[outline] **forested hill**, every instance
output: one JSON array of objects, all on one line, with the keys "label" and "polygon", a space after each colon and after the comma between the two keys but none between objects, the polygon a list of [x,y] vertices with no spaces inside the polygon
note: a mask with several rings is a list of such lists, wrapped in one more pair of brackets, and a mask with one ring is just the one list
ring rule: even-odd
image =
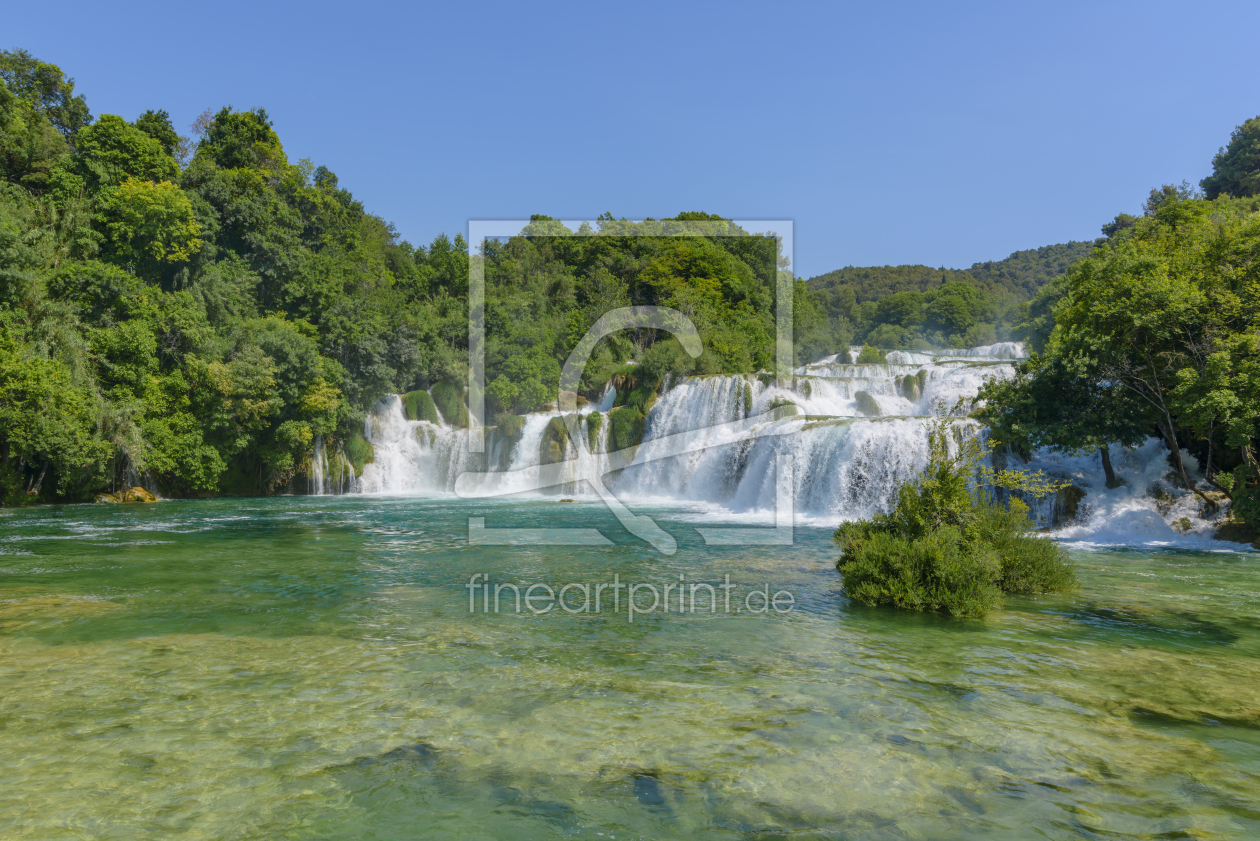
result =
[{"label": "forested hill", "polygon": [[855,340],[886,349],[924,349],[946,347],[972,347],[1005,340],[1022,339],[1027,331],[1028,303],[1045,284],[1065,273],[1071,265],[1089,255],[1095,242],[1072,242],[1012,253],[1006,260],[975,263],[969,270],[959,270],[913,265],[843,268],[810,279],[805,285],[813,302],[839,325],[833,332],[843,332],[846,326]]},{"label": "forested hill", "polygon": [[[601,341],[583,375],[583,392],[596,397],[614,376],[623,387],[621,429],[641,429],[643,412],[664,375],[764,370],[773,366],[777,241],[700,212],[634,224],[605,215],[593,226],[571,233],[546,216],[536,216],[523,234],[473,253],[459,234],[415,247],[353,197],[331,170],[307,160],[291,161],[265,110],[208,109],[183,137],[163,110],[97,117],[60,68],[18,50],[0,52],[0,504],[81,498],[144,481],[170,496],[301,490],[317,443],[345,453],[357,471],[373,454],[363,435],[366,414],[382,395],[405,392],[407,410],[458,425],[467,424],[470,261],[484,261],[487,421],[519,429],[519,415],[555,402],[561,365],[583,335],[608,310],[633,305],[661,305],[687,313],[705,349],[694,359],[663,331],[636,330]],[[848,344],[844,324],[821,313],[797,281],[798,352],[816,358]]]},{"label": "forested hill", "polygon": [[1096,242],[1072,242],[1013,252],[1004,260],[975,263],[968,269],[963,270],[911,265],[864,267],[846,267],[808,279],[807,286],[811,289],[852,288],[857,302],[876,301],[899,292],[928,292],[950,281],[974,282],[993,292],[1007,292],[1021,301],[1030,300],[1045,283],[1065,273],[1072,264],[1088,256]]},{"label": "forested hill", "polygon": [[1003,289],[1018,295],[1024,300],[1029,300],[1049,281],[1066,273],[1073,264],[1089,256],[1097,242],[1069,241],[1071,242],[1014,252],[1004,260],[975,263],[966,271],[976,280],[994,289]]}]

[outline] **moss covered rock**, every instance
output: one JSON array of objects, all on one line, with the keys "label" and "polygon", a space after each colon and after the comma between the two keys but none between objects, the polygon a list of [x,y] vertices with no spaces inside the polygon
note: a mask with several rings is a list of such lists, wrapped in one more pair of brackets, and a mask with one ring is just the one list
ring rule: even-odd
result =
[{"label": "moss covered rock", "polygon": [[437,424],[440,420],[436,406],[430,394],[423,390],[415,390],[404,395],[403,400],[406,416],[413,421],[426,421]]},{"label": "moss covered rock", "polygon": [[870,394],[865,391],[859,391],[854,395],[857,411],[862,415],[868,417],[878,417],[882,415],[882,411],[878,403]]},{"label": "moss covered rock", "polygon": [[519,441],[521,437],[526,420],[524,416],[512,414],[502,414],[496,420],[496,425],[500,432],[508,441],[513,442]]},{"label": "moss covered rock", "polygon": [[800,407],[796,404],[786,399],[774,399],[769,406],[768,409],[773,412],[776,419],[798,416],[802,414]]},{"label": "moss covered rock", "polygon": [[917,402],[921,396],[921,389],[917,375],[908,375],[898,378],[898,389],[901,395],[911,402]]},{"label": "moss covered rock", "polygon": [[1254,528],[1244,523],[1238,522],[1226,522],[1218,528],[1213,535],[1213,539],[1223,541],[1247,544],[1252,544],[1260,537]]},{"label": "moss covered rock", "polygon": [[1074,485],[1068,485],[1055,493],[1053,507],[1054,526],[1062,525],[1075,521],[1079,515],[1079,506],[1081,501],[1086,495],[1086,491]]},{"label": "moss covered rock", "polygon": [[354,431],[346,440],[344,444],[344,452],[354,471],[356,477],[360,477],[365,464],[374,461],[374,450],[370,442],[365,439],[361,433]]},{"label": "moss covered rock", "polygon": [[564,460],[570,438],[568,429],[563,417],[558,416],[550,419],[542,435],[539,454],[540,464],[551,464],[558,463]]},{"label": "moss covered rock", "polygon": [[629,450],[638,446],[642,440],[645,428],[645,416],[633,408],[628,407],[616,408],[609,413],[608,420],[610,425],[609,434],[609,445],[610,451]]},{"label": "moss covered rock", "polygon": [[599,435],[603,425],[604,417],[599,411],[593,411],[586,416],[586,423],[589,449],[593,453],[597,451],[597,446]]},{"label": "moss covered rock", "polygon": [[743,388],[743,403],[745,417],[752,413],[753,399],[751,384],[745,381]]},{"label": "moss covered rock", "polygon": [[142,503],[149,503],[158,501],[158,497],[149,491],[140,486],[136,486],[113,494],[102,493],[95,496],[94,501],[100,503],[116,504],[137,502]]},{"label": "moss covered rock", "polygon": [[463,390],[460,386],[447,382],[440,382],[435,384],[430,388],[429,393],[437,409],[441,414],[441,418],[448,424],[456,427],[467,428],[469,421],[467,408],[464,402]]}]

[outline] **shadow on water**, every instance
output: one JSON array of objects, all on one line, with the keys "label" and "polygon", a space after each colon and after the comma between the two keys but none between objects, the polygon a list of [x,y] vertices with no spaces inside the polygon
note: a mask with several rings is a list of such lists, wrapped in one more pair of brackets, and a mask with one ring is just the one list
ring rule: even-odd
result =
[{"label": "shadow on water", "polygon": [[1156,614],[1103,606],[1093,603],[1087,603],[1073,609],[1054,611],[1057,615],[1109,633],[1130,636],[1145,644],[1175,643],[1180,646],[1213,646],[1234,644],[1241,636],[1221,624],[1200,617],[1187,611],[1162,611]]},{"label": "shadow on water", "polygon": [[[433,812],[452,813],[474,807],[491,823],[506,821],[517,827],[520,837],[592,837],[599,830],[651,831],[675,821],[676,815],[670,801],[678,799],[680,793],[662,783],[656,771],[625,771],[600,785],[595,793],[597,801],[622,813],[624,823],[615,826],[584,813],[580,806],[529,793],[531,788],[553,789],[553,784],[544,775],[537,780],[514,780],[496,769],[468,768],[427,742],[416,742],[326,769],[365,811],[383,814],[388,808],[390,822],[417,822],[420,815]],[[386,802],[381,800],[383,791],[388,793]]]}]

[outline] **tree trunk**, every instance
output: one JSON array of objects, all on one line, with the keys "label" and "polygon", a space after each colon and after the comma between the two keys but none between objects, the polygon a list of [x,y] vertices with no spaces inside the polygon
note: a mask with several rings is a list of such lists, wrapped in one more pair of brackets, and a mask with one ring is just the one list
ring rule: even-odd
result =
[{"label": "tree trunk", "polygon": [[1193,492],[1207,502],[1213,502],[1196,485],[1190,481],[1185,469],[1175,431],[1171,418],[1157,422],[1158,427],[1163,434],[1171,452],[1171,457],[1174,466],[1182,478],[1185,488]]},{"label": "tree trunk", "polygon": [[27,491],[28,495],[37,496],[42,485],[42,482],[49,466],[49,460],[46,459],[43,464],[42,468],[31,488]]},{"label": "tree trunk", "polygon": [[1107,446],[1100,447],[1100,455],[1106,479],[1106,487],[1110,489],[1115,489],[1125,483],[1117,477],[1114,471],[1110,456],[1109,450]]}]

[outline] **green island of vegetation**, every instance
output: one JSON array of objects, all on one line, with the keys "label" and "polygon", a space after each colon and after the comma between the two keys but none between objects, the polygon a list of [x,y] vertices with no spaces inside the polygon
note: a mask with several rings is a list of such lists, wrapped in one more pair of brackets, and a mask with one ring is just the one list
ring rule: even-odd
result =
[{"label": "green island of vegetation", "polygon": [[950,414],[942,408],[928,427],[929,454],[927,467],[913,480],[900,486],[892,511],[867,520],[844,523],[835,531],[835,540],[843,552],[837,564],[847,596],[871,605],[891,605],[908,610],[944,610],[956,616],[980,617],[999,605],[1003,593],[1049,593],[1070,590],[1076,579],[1065,551],[1048,537],[1033,534],[1028,508],[1019,496],[1041,497],[1065,486],[1040,474],[990,468],[985,462],[990,449],[983,446],[975,430],[962,429]]}]

